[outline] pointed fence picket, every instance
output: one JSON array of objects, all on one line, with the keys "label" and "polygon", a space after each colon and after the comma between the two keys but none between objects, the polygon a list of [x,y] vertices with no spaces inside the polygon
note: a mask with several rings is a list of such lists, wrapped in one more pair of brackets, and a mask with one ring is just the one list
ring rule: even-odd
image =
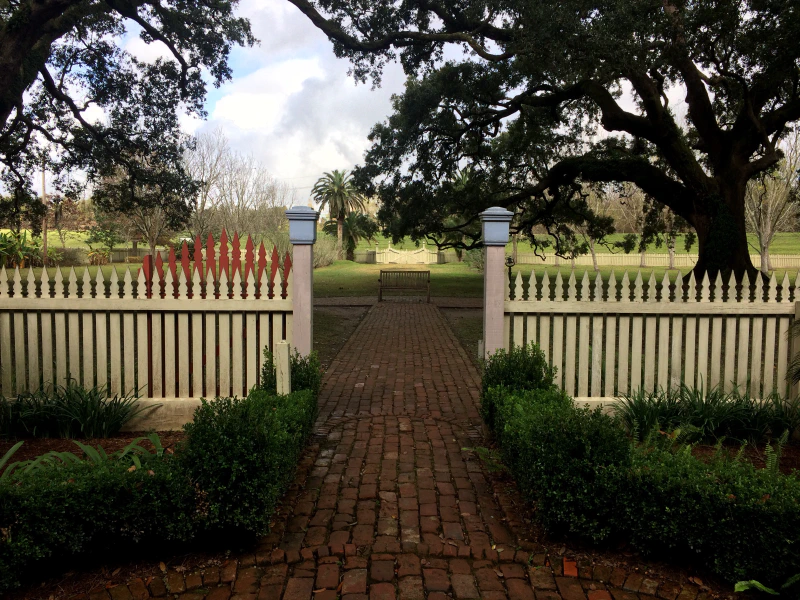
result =
[{"label": "pointed fence picket", "polygon": [[790,389],[785,377],[792,354],[800,349],[800,342],[790,340],[790,329],[800,302],[800,272],[792,285],[788,275],[779,283],[774,276],[767,284],[759,276],[754,280],[704,276],[699,283],[692,272],[686,277],[679,272],[672,282],[667,274],[659,283],[652,273],[646,281],[640,271],[632,276],[625,272],[620,279],[613,271],[605,284],[598,275],[592,284],[587,274],[578,282],[572,274],[565,286],[559,272],[553,284],[545,272],[538,282],[533,272],[526,288],[519,273],[510,282],[511,293],[505,301],[506,347],[537,342],[550,363],[557,368],[556,382],[574,397],[605,401],[641,388],[649,391],[674,388],[685,382],[687,386],[708,388],[717,385],[728,392],[734,389],[762,398],[775,391],[786,397]]},{"label": "pointed fence picket", "polygon": [[87,268],[82,274],[57,268],[54,274],[43,269],[38,279],[31,270],[0,268],[0,394],[9,397],[73,379],[86,387],[108,385],[112,394],[138,393],[140,397],[157,399],[241,396],[259,382],[264,347],[274,350],[276,342],[292,341],[291,259],[274,248],[269,254],[263,244],[256,245],[249,236],[244,243],[236,233],[231,241],[224,231],[218,245],[210,235],[204,248],[198,237],[191,253],[185,241],[177,253],[171,250],[167,261],[146,257],[140,269],[113,270],[107,278],[99,269],[93,281]]}]

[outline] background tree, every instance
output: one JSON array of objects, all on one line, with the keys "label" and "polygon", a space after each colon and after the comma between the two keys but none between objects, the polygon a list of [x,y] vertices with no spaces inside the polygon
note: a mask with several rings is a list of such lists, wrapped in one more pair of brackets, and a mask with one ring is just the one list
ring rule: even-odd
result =
[{"label": "background tree", "polygon": [[356,189],[351,173],[346,170],[335,170],[326,173],[316,182],[311,191],[312,198],[320,204],[320,208],[327,206],[329,210],[330,218],[337,220],[337,251],[338,261],[343,259],[343,239],[344,221],[347,214],[355,210],[364,211],[366,202],[362,194]]},{"label": "background tree", "polygon": [[[218,86],[230,77],[228,59],[232,46],[254,44],[248,21],[233,15],[239,0],[188,2],[177,0],[116,0],[104,2],[85,0],[15,0],[0,3],[0,176],[8,195],[31,195],[31,175],[43,167],[55,176],[55,189],[73,195],[77,187],[64,178],[70,170],[82,170],[91,184],[121,172],[132,188],[146,186],[186,187],[190,179],[180,160],[189,140],[181,133],[179,115],[189,113],[203,118],[207,82]],[[127,51],[125,33],[137,32],[146,44],[158,43],[170,56],[149,62],[137,59]],[[127,200],[137,203],[166,200],[173,196],[129,195]],[[97,199],[111,209],[131,208],[110,205],[117,195]],[[141,161],[142,156],[158,156],[159,160]],[[89,117],[101,113],[99,120]]]},{"label": "background tree", "polygon": [[[611,0],[603,4],[571,0],[555,3],[514,0],[461,2],[375,0],[367,13],[356,0],[289,0],[332,40],[336,55],[351,59],[355,78],[379,80],[384,64],[398,57],[409,77],[404,94],[394,99],[394,114],[370,133],[373,144],[357,177],[365,192],[378,192],[383,202],[381,217],[395,235],[440,228],[443,219],[459,211],[469,223],[488,205],[499,204],[521,212],[520,229],[566,219],[572,211],[560,209],[565,203],[584,213],[589,211],[579,197],[583,183],[630,182],[686,220],[697,231],[699,256],[696,272],[727,270],[755,275],[746,238],[744,201],[747,182],[779,162],[782,156],[778,143],[789,125],[800,118],[798,75],[800,24],[795,0],[695,2],[664,0]],[[484,194],[456,199],[447,193],[445,181],[468,162]],[[670,95],[686,97],[687,122],[678,119],[670,106]],[[601,127],[609,134],[603,138],[596,135]]]},{"label": "background tree", "polygon": [[[355,261],[355,251],[358,245],[361,240],[373,241],[379,230],[379,226],[377,222],[367,214],[360,212],[351,211],[345,217],[343,223],[343,242],[346,252],[346,259],[350,261]],[[338,219],[329,219],[323,227],[323,232],[330,235],[337,235],[339,227]]]},{"label": "background tree", "polygon": [[218,202],[221,194],[222,181],[227,161],[231,152],[228,141],[222,130],[218,128],[209,133],[203,133],[197,136],[193,145],[184,155],[184,161],[187,172],[194,180],[198,182],[197,193],[189,223],[189,227],[193,235],[205,240],[214,227],[214,208]]},{"label": "background tree", "polygon": [[784,157],[772,170],[762,173],[755,179],[748,183],[745,205],[748,229],[756,235],[761,259],[761,271],[766,275],[771,269],[769,248],[777,232],[795,230],[800,207],[797,203],[800,199],[798,179],[800,175],[800,128],[796,128],[782,145]]},{"label": "background tree", "polygon": [[49,226],[57,232],[62,249],[66,247],[66,241],[77,232],[85,231],[95,224],[92,212],[86,203],[64,196],[58,195],[51,198],[52,208],[49,214]]}]

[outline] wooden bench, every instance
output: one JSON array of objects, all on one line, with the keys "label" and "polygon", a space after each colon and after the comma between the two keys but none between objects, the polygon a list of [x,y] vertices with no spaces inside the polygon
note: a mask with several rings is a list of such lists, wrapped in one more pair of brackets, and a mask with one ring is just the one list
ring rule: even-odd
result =
[{"label": "wooden bench", "polygon": [[378,301],[382,301],[383,294],[384,290],[426,290],[427,298],[427,302],[430,303],[430,271],[408,270],[381,270],[379,280],[379,296]]}]

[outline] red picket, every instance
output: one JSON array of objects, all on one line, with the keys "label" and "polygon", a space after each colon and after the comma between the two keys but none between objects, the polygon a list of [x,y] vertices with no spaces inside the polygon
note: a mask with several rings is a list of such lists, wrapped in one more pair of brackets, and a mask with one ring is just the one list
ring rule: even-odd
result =
[{"label": "red picket", "polygon": [[279,256],[277,246],[274,246],[270,263],[270,268],[271,270],[269,284],[269,298],[271,299],[275,297],[275,277],[277,272],[279,268]]}]

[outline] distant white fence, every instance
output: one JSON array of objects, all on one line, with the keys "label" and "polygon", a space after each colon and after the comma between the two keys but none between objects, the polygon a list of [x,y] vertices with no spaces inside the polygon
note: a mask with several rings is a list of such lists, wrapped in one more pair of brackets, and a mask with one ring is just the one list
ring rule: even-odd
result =
[{"label": "distant white fence", "polygon": [[[641,265],[641,255],[637,253],[626,254],[622,253],[596,253],[598,266],[606,266],[635,267]],[[532,253],[520,253],[517,256],[516,264],[528,264],[553,266],[557,265],[566,266],[573,264],[571,259],[556,256],[552,254],[547,254],[543,257]],[[770,258],[772,269],[800,269],[800,255],[787,255],[773,254]],[[645,267],[669,267],[669,254],[645,253]],[[675,268],[693,268],[697,262],[698,254],[676,254],[674,258]],[[574,265],[579,266],[593,266],[592,255],[582,255],[574,259]],[[755,253],[751,258],[752,263],[760,269],[761,257]]]},{"label": "distant white fence", "polygon": [[109,385],[112,394],[138,391],[141,397],[152,399],[195,399],[206,397],[242,395],[258,383],[265,345],[273,350],[279,341],[291,342],[293,310],[290,257],[280,257],[274,248],[269,260],[263,244],[257,249],[248,238],[243,261],[236,235],[229,255],[227,239],[215,250],[213,238],[203,253],[198,239],[192,259],[184,243],[181,259],[171,252],[167,263],[158,256],[153,269],[147,256],[142,267],[126,268],[121,278],[114,269],[107,281],[100,269],[93,281],[86,268],[80,281],[73,267],[65,275],[59,268],[52,280],[45,269],[37,279],[33,270],[0,270],[0,392],[7,397],[74,379],[86,387]]},{"label": "distant white fence", "polygon": [[375,260],[376,264],[435,264],[444,263],[444,255],[436,249],[429,249],[424,243],[422,247],[414,250],[399,250],[390,247],[383,249],[377,249],[375,252]]},{"label": "distant white fence", "polygon": [[788,333],[800,306],[800,273],[792,286],[787,275],[779,286],[774,276],[768,286],[761,279],[738,286],[734,280],[696,283],[693,273],[686,279],[679,275],[673,284],[667,276],[658,284],[653,274],[646,283],[638,273],[632,281],[626,272],[619,282],[613,273],[606,285],[599,275],[592,282],[586,273],[579,284],[573,272],[565,286],[560,273],[551,281],[546,274],[537,280],[534,272],[526,283],[519,272],[506,294],[503,338],[506,346],[538,343],[552,366],[557,368],[556,382],[577,399],[608,401],[619,395],[639,389],[675,388],[682,382],[690,386],[722,386],[726,391],[736,387],[758,398],[775,391],[785,396],[789,391],[786,376],[793,346]]}]

